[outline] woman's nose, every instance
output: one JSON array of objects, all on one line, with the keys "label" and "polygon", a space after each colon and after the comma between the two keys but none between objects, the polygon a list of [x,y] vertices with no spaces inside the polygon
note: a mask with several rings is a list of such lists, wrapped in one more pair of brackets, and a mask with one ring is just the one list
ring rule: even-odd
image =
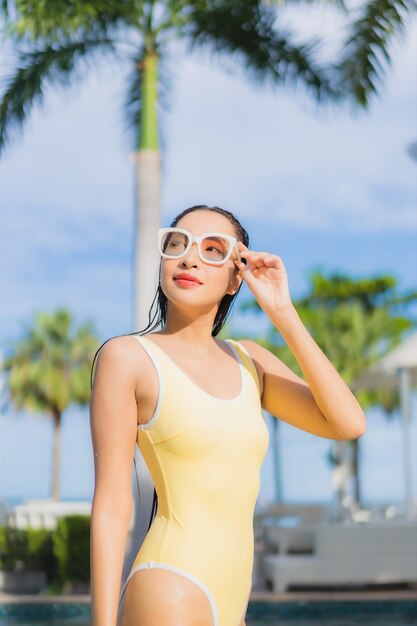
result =
[{"label": "woman's nose", "polygon": [[194,263],[199,261],[199,256],[197,246],[197,242],[193,242],[190,248],[182,260],[184,262],[194,262]]}]

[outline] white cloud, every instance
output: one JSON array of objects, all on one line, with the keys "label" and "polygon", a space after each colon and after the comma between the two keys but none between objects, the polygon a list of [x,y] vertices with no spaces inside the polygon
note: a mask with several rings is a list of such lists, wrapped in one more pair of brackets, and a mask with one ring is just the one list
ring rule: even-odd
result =
[{"label": "white cloud", "polygon": [[[406,231],[417,226],[416,165],[406,153],[406,147],[417,135],[414,110],[417,104],[417,88],[409,79],[417,70],[417,28],[416,22],[410,26],[406,41],[401,45],[393,46],[393,62],[380,97],[372,100],[369,112],[357,111],[354,115],[345,107],[340,110],[330,107],[320,110],[305,94],[295,101],[291,91],[262,89],[222,73],[210,64],[203,67],[196,60],[188,59],[183,65],[172,115],[169,119],[169,142],[167,172],[164,190],[164,208],[170,215],[189,202],[220,198],[225,205],[238,207],[241,215],[256,215],[269,220],[274,213],[278,221],[310,227],[315,230],[329,230],[342,224],[351,231],[396,229]],[[388,187],[390,199],[397,195],[395,212],[383,204],[377,190],[382,183]],[[361,220],[351,221],[351,214],[361,216]]]},{"label": "white cloud", "polygon": [[[347,110],[320,109],[301,91],[295,101],[292,90],[263,88],[215,69],[221,62],[201,63],[198,56],[183,59],[174,82],[173,105],[165,120],[168,147],[164,163],[163,212],[170,215],[195,202],[208,201],[239,208],[242,214],[256,214],[269,219],[272,207],[280,207],[276,219],[317,229],[329,229],[341,220],[351,229],[408,229],[416,225],[412,207],[416,201],[414,164],[404,150],[417,133],[414,112],[417,101],[417,89],[410,76],[415,75],[417,30],[415,22],[410,25],[406,41],[393,47],[394,55],[380,101],[374,98],[370,111],[351,116]],[[90,73],[84,86],[64,93],[48,90],[45,108],[32,112],[23,137],[9,147],[0,164],[1,212],[21,211],[25,216],[37,206],[43,209],[36,215],[42,224],[46,214],[57,217],[57,225],[64,217],[97,231],[103,218],[113,227],[122,220],[126,229],[131,224],[133,212],[133,167],[128,159],[129,144],[122,136],[120,103],[124,86],[124,74],[118,65],[106,62],[99,74]],[[407,193],[396,213],[395,222],[382,210],[371,191],[382,180],[402,196]],[[321,12],[304,6],[302,20],[297,20],[305,36],[318,27]],[[321,31],[328,38],[334,37],[335,24],[341,20],[337,12],[327,10]],[[55,230],[50,245],[68,237],[77,245],[78,234],[59,235]],[[353,211],[367,218],[354,226],[348,219]],[[300,13],[293,10],[291,20]]]}]

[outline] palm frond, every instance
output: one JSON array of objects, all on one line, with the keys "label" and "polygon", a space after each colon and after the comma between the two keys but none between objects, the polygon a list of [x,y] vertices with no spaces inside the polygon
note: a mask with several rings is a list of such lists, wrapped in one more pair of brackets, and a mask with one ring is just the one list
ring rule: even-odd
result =
[{"label": "palm frond", "polygon": [[86,38],[80,41],[74,41],[68,40],[60,45],[48,45],[39,49],[18,52],[17,68],[12,75],[2,80],[0,84],[1,91],[0,112],[0,153],[11,139],[12,131],[22,129],[32,107],[36,103],[43,104],[45,87],[48,83],[54,86],[59,85],[65,88],[69,87],[72,81],[79,79],[81,75],[76,73],[80,59],[86,61],[96,52],[109,50],[114,51],[114,43],[108,38]]},{"label": "palm frond", "polygon": [[[127,84],[126,95],[123,102],[122,109],[125,134],[128,136],[134,150],[140,145],[141,130],[142,93],[143,85],[142,74],[143,60],[145,52],[143,48],[139,53],[131,58],[132,68],[127,78]],[[171,101],[170,97],[173,89],[172,84],[172,67],[169,66],[168,56],[160,45],[158,47],[158,108],[157,112],[158,124],[158,133],[161,155],[165,152],[166,143],[164,129],[164,117],[165,113],[170,111],[171,107]]]},{"label": "palm frond", "polygon": [[[296,4],[312,4],[317,5],[317,0],[262,0],[262,4],[266,6],[281,6],[285,5],[286,6]],[[333,6],[340,9],[345,12],[348,12],[348,9],[344,0],[326,0],[326,4]]]},{"label": "palm frond", "polygon": [[[15,4],[15,17],[9,25],[13,33],[15,39],[34,42],[38,41],[59,42],[82,32],[109,35],[121,26],[137,26],[143,16],[143,10],[146,0],[54,0],[50,2],[39,2],[39,0],[17,0]],[[3,12],[7,13],[7,5],[12,3],[5,0],[1,0],[3,4]]]},{"label": "palm frond", "polygon": [[370,0],[358,9],[358,16],[350,25],[346,42],[344,43],[341,60],[337,65],[337,72],[340,78],[340,82],[355,101],[366,107],[372,94],[377,94],[387,67],[391,62],[389,51],[392,40],[403,35],[408,21],[411,15],[417,8],[417,0]]},{"label": "palm frond", "polygon": [[275,8],[258,0],[247,0],[241,3],[231,0],[213,1],[207,3],[191,2],[189,12],[189,22],[184,31],[193,50],[197,45],[208,46],[215,54],[224,54],[239,62],[252,78],[262,81],[269,80],[273,85],[292,86],[303,84],[319,102],[325,99],[335,100],[343,94],[334,87],[332,72],[317,61],[315,55],[321,40],[316,38],[302,44],[294,44],[294,36],[289,29],[276,29],[277,13]]},{"label": "palm frond", "polygon": [[9,0],[1,0],[0,7],[1,12],[4,16],[4,17],[8,18],[9,12]]}]

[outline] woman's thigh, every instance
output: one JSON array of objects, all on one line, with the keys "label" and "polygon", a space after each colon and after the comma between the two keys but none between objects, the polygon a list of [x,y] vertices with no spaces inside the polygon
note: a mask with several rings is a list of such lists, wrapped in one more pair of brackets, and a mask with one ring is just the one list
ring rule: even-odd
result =
[{"label": "woman's thigh", "polygon": [[200,587],[186,577],[165,569],[155,567],[136,571],[128,583],[120,605],[117,626],[180,626],[214,626],[212,608],[206,595]]}]

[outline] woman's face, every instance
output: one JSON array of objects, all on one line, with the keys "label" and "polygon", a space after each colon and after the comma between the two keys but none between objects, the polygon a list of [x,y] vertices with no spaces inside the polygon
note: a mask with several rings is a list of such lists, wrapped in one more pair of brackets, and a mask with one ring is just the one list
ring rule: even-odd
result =
[{"label": "woman's face", "polygon": [[[161,287],[168,300],[181,308],[185,306],[209,310],[215,305],[219,304],[221,300],[226,293],[233,295],[238,289],[242,279],[234,262],[237,257],[236,250],[232,252],[231,256],[225,263],[218,265],[212,265],[202,260],[199,256],[196,242],[193,243],[185,256],[177,259],[171,259],[161,258]],[[232,225],[226,217],[214,211],[207,211],[200,209],[191,212],[184,216],[176,225],[189,231],[195,236],[210,232],[218,232],[237,237]],[[176,276],[181,273],[187,273],[197,278],[201,282],[189,286],[176,281]]]}]

